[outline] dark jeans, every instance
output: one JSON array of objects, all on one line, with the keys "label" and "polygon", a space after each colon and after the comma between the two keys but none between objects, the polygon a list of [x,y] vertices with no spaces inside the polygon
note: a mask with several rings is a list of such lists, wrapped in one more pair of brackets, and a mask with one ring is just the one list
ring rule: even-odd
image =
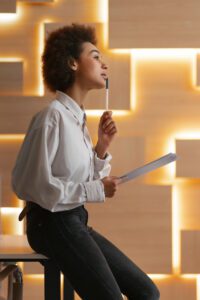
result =
[{"label": "dark jeans", "polygon": [[30,245],[34,250],[47,256],[53,260],[70,281],[75,290],[83,300],[123,300],[121,293],[127,296],[129,300],[159,300],[159,291],[150,278],[142,271],[127,257],[115,246],[109,241],[90,227],[87,226],[88,214],[86,210],[83,206],[67,211],[53,213],[34,205],[34,208],[27,214],[27,234]]}]

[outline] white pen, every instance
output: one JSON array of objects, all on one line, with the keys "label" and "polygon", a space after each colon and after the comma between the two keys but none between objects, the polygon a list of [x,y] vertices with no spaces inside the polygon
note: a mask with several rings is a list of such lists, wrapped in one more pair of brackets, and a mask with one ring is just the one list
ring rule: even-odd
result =
[{"label": "white pen", "polygon": [[109,105],[109,89],[108,78],[106,78],[106,111],[108,111]]}]

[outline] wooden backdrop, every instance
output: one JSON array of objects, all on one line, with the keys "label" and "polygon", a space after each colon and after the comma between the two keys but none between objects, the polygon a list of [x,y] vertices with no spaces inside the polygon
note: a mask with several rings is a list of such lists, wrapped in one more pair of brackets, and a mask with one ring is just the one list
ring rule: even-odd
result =
[{"label": "wooden backdrop", "polygon": [[[8,234],[24,234],[24,225],[17,222],[17,216],[24,203],[15,197],[10,187],[10,175],[18,151],[32,116],[50,102],[53,97],[43,86],[40,69],[40,59],[46,35],[56,28],[74,22],[92,24],[96,29],[100,48],[106,61],[109,65],[110,93],[109,107],[113,110],[113,114],[118,125],[118,135],[110,150],[113,156],[112,175],[118,175],[167,153],[176,151],[179,157],[178,162],[120,187],[116,197],[107,200],[105,204],[93,204],[87,205],[90,215],[90,224],[113,241],[153,278],[161,290],[161,300],[197,300],[200,293],[200,201],[200,71],[200,2],[196,0],[187,1],[181,0],[168,1],[160,0],[38,0],[2,0],[0,4],[0,176],[1,182],[0,191],[2,232]],[[25,298],[30,300],[43,299],[43,276],[41,267],[26,263],[23,267],[25,282]],[[105,90],[90,93],[87,103],[88,124],[92,137],[95,143],[98,120],[105,106]]]}]

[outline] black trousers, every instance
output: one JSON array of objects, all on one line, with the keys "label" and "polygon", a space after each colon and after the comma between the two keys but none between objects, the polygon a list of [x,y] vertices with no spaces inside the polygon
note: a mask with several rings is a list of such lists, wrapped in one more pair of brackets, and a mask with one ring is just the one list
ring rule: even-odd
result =
[{"label": "black trousers", "polygon": [[87,226],[88,218],[87,210],[83,206],[67,211],[58,212],[52,213],[34,204],[34,208],[27,214],[27,235],[30,246],[36,251],[45,255],[54,260],[60,269],[67,277],[76,291],[83,300],[123,300],[121,293],[127,296],[129,300],[159,300],[159,291],[150,278],[141,270],[126,256],[115,246],[111,242],[91,228]]}]

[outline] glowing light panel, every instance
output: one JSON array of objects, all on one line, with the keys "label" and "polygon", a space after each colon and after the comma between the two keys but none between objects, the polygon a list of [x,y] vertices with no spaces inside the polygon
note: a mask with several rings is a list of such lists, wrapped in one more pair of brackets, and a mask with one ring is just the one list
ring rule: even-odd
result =
[{"label": "glowing light panel", "polygon": [[21,6],[17,6],[16,13],[0,13],[0,23],[9,24],[15,23],[17,21],[22,17],[22,10]]}]

